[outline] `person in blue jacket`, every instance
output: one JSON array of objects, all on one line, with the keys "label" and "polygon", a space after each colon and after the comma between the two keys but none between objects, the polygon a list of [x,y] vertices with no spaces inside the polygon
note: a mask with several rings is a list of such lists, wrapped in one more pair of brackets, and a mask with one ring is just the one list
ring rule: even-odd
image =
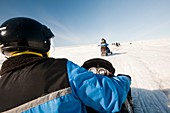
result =
[{"label": "person in blue jacket", "polygon": [[2,64],[0,72],[0,112],[9,113],[76,113],[87,113],[85,105],[90,107],[101,113],[112,113],[117,112],[121,109],[122,103],[124,103],[128,92],[130,88],[131,81],[129,77],[124,75],[111,78],[106,77],[101,75],[94,74],[91,72],[67,59],[63,58],[59,58],[57,59],[49,57],[48,53],[50,49],[50,39],[54,36],[50,29],[44,25],[37,21],[33,19],[25,17],[16,17],[7,20],[1,24],[0,29],[0,48],[3,55],[7,58]]},{"label": "person in blue jacket", "polygon": [[101,40],[101,43],[100,44],[101,48],[104,47],[106,48],[107,53],[111,53],[111,52],[108,46],[109,46],[109,45],[103,37]]}]

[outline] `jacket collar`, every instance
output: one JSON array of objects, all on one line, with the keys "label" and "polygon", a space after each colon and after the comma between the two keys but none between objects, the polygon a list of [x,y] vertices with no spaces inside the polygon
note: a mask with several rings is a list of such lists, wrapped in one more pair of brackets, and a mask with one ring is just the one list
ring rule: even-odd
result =
[{"label": "jacket collar", "polygon": [[46,59],[45,57],[41,57],[36,55],[28,54],[24,54],[26,55],[21,55],[13,57],[8,58],[7,60],[3,62],[1,67],[0,74],[2,77],[4,73],[14,70],[24,67],[40,60],[45,59]]}]

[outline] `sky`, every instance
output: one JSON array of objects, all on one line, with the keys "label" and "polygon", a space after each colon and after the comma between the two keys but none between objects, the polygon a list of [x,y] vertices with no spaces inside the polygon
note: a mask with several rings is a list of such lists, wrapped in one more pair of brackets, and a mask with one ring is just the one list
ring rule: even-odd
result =
[{"label": "sky", "polygon": [[1,0],[0,4],[0,24],[1,24],[8,19],[15,17],[28,17],[36,20],[47,26],[51,29],[55,36],[52,41],[54,46],[67,46],[78,45],[95,44],[100,43],[101,38],[105,38],[108,43],[117,42],[124,42],[138,40],[142,40],[162,38],[170,38],[170,4],[170,0]]}]

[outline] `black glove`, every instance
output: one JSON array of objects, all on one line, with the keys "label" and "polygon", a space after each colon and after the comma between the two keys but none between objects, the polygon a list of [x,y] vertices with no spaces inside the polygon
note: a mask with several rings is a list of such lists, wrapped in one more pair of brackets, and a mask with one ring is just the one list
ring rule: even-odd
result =
[{"label": "black glove", "polygon": [[131,81],[131,77],[129,75],[121,74],[116,75],[119,76],[125,76],[129,78]]},{"label": "black glove", "polygon": [[108,74],[110,75],[105,75],[110,78],[115,77],[113,74]]}]

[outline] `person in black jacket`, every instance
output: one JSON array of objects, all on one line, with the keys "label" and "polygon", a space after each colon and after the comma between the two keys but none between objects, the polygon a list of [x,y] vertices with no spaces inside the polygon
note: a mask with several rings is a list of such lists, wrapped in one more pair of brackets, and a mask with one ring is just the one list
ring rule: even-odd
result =
[{"label": "person in black jacket", "polygon": [[90,72],[84,68],[79,66],[71,61],[67,59],[63,58],[57,59],[51,58],[47,55],[50,49],[50,39],[54,37],[54,35],[48,27],[33,19],[24,17],[16,17],[8,20],[3,23],[0,27],[0,45],[1,53],[8,59],[3,62],[0,72],[0,112],[11,113],[21,113],[19,112],[28,113],[86,113],[86,105],[100,112],[118,112],[125,101],[130,88],[131,80],[129,77],[123,75],[121,76],[110,78]]}]

